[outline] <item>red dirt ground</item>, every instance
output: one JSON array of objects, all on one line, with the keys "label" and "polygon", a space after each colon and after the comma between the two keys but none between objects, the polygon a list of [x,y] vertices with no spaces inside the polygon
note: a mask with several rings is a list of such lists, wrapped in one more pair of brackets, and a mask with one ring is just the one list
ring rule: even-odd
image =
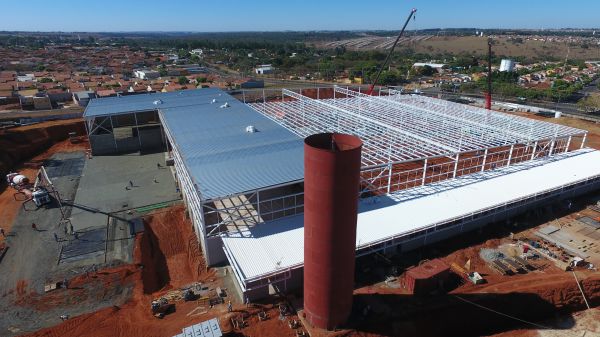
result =
[{"label": "red dirt ground", "polygon": [[[150,302],[171,289],[178,288],[197,281],[206,282],[213,288],[216,276],[213,270],[206,271],[204,262],[189,220],[184,219],[183,206],[174,207],[145,217],[146,231],[137,237],[134,255],[134,264],[100,271],[97,276],[87,277],[83,275],[71,280],[70,287],[78,288],[89,282],[105,282],[106,288],[134,283],[132,298],[120,307],[110,307],[95,312],[74,317],[56,326],[40,330],[27,336],[34,337],[102,336],[125,337],[170,336],[180,333],[182,328],[214,317],[219,317],[221,327],[224,332],[231,330],[230,317],[242,314],[247,316],[248,326],[240,331],[244,336],[289,337],[295,336],[294,331],[289,328],[284,321],[277,320],[278,310],[272,305],[261,305],[248,309],[243,305],[235,305],[233,313],[228,313],[224,304],[216,306],[206,313],[196,316],[186,316],[199,305],[194,302],[176,302],[176,312],[170,314],[161,320],[154,318],[150,312]],[[54,295],[36,298],[28,305],[35,305],[37,309],[64,304],[66,296],[59,291]],[[271,318],[266,321],[259,322],[256,314],[263,308]],[[68,290],[69,297],[82,295],[76,291]]]},{"label": "red dirt ground", "polygon": [[72,145],[68,139],[68,133],[73,131],[80,135],[85,134],[83,123],[79,118],[74,120],[52,121],[0,131],[0,172],[2,181],[0,185],[0,227],[8,233],[21,205],[22,204],[14,200],[13,195],[15,191],[11,188],[7,187],[4,181],[4,175],[10,171],[18,171],[33,180],[40,164],[56,153],[61,152],[83,151],[90,148],[86,140]]},{"label": "red dirt ground", "polygon": [[[198,281],[202,282],[215,278],[212,271],[205,271],[202,255],[198,248],[190,222],[184,219],[182,206],[177,206],[146,217],[146,232],[137,236],[134,251],[134,264],[103,270],[98,273],[97,279],[83,275],[71,280],[70,287],[79,288],[87,282],[103,282],[106,288],[122,286],[133,283],[134,287],[131,299],[120,307],[110,307],[92,313],[74,317],[54,327],[43,329],[27,336],[50,336],[54,337],[77,336],[126,336],[130,337],[145,336],[173,336],[184,327],[209,318],[200,316],[190,318],[185,315],[198,305],[194,302],[176,302],[176,312],[160,320],[153,317],[150,311],[150,302],[170,289],[177,288]],[[30,303],[41,309],[48,305],[60,305],[65,299],[64,293],[56,292],[56,296],[44,296]],[[68,297],[77,295],[76,290],[67,290]],[[207,315],[213,317],[219,312],[213,308]]]}]

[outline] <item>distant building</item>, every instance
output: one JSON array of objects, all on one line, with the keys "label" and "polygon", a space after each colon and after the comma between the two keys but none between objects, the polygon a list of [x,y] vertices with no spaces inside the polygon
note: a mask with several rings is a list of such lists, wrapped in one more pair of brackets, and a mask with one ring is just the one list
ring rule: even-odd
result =
[{"label": "distant building", "polygon": [[33,74],[27,74],[23,75],[18,75],[17,77],[17,81],[21,82],[25,82],[34,81],[35,79],[35,75]]},{"label": "distant building", "polygon": [[91,99],[96,97],[95,93],[91,91],[80,91],[82,92],[77,92],[73,93],[73,99],[74,103],[75,103],[82,107],[86,107],[90,100]]},{"label": "distant building", "polygon": [[507,59],[502,59],[501,62],[499,70],[501,72],[511,72],[513,71],[515,67],[515,63],[513,60]]},{"label": "distant building", "polygon": [[134,76],[140,79],[155,79],[159,77],[160,77],[160,73],[157,71],[145,69],[140,69],[142,70],[135,70],[134,72]]},{"label": "distant building", "polygon": [[274,70],[274,69],[271,64],[267,64],[263,65],[260,65],[255,68],[256,75],[257,74],[263,75],[265,74],[269,74],[273,72]]},{"label": "distant building", "polygon": [[197,64],[183,64],[181,65],[177,66],[183,70],[188,74],[208,73],[208,69],[206,67],[200,66]]},{"label": "distant building", "polygon": [[47,96],[43,96],[41,97],[33,97],[33,101],[34,109],[37,110],[51,110],[52,106],[50,98]]},{"label": "distant building", "polygon": [[201,57],[203,54],[203,50],[201,49],[192,49],[194,50],[190,51],[190,54],[194,55],[199,56]]}]

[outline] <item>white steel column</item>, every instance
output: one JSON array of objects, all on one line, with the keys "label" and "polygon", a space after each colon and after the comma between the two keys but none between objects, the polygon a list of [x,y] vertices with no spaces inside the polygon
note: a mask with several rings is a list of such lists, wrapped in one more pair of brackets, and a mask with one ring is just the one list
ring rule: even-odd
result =
[{"label": "white steel column", "polygon": [[392,178],[393,166],[391,163],[388,167],[388,180],[387,189],[387,193],[390,194],[391,190],[391,182]]},{"label": "white steel column", "polygon": [[261,217],[260,204],[260,191],[257,191],[256,196],[257,194],[257,207],[258,219],[260,222]]},{"label": "white steel column", "polygon": [[582,143],[581,144],[580,149],[584,149],[582,148],[584,147],[587,135],[587,133],[585,133],[583,137]]},{"label": "white steel column", "polygon": [[572,138],[572,136],[569,136],[567,142],[565,149],[564,153],[565,151],[565,153],[568,152],[569,148]]},{"label": "white steel column", "polygon": [[536,149],[537,151],[537,146],[538,142],[536,140],[533,146],[533,150],[532,155],[530,159],[531,160],[535,159]]},{"label": "white steel column", "polygon": [[549,157],[552,156],[552,152],[553,152],[555,146],[556,138],[553,138],[551,142],[551,143],[548,155]]},{"label": "white steel column", "polygon": [[457,155],[456,155],[454,168],[453,173],[453,178],[455,178],[457,174],[457,170],[460,154],[459,152]]},{"label": "white steel column", "polygon": [[118,146],[116,140],[114,131],[114,126],[112,120],[112,116],[109,116],[110,121],[111,125],[111,134],[112,134],[115,146],[115,150],[118,150]]},{"label": "white steel column", "polygon": [[482,166],[481,170],[482,172],[486,169],[485,168],[487,157],[488,151],[487,147],[484,152],[484,154]]},{"label": "white steel column", "polygon": [[133,112],[136,127],[137,131],[138,141],[139,141],[140,151],[142,150],[142,144],[141,139],[139,126],[137,118],[137,113]]},{"label": "white steel column", "polygon": [[425,184],[426,174],[427,168],[427,164],[428,160],[426,159],[425,158],[424,163],[422,179],[422,184],[420,185],[424,186]]},{"label": "white steel column", "polygon": [[511,161],[514,147],[514,144],[512,144],[510,148],[509,155],[508,159],[507,166],[510,166]]}]

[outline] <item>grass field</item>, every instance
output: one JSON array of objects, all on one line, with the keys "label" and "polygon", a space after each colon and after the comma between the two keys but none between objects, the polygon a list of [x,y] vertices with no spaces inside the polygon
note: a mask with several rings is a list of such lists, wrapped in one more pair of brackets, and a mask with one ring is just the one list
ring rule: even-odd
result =
[{"label": "grass field", "polygon": [[[571,46],[569,51],[566,42],[525,40],[521,43],[517,44],[505,37],[496,37],[493,49],[494,54],[499,56],[516,57],[526,57],[535,61],[547,59],[556,59],[563,60],[569,53],[569,59],[586,60],[600,60],[600,45],[589,45],[588,49],[581,46]],[[397,49],[411,49],[419,53],[436,54],[446,53],[457,54],[471,54],[482,55],[487,54],[487,37],[467,36],[441,36],[419,41],[411,41],[407,43],[402,43],[398,45]],[[325,43],[317,45],[323,47]],[[348,49],[356,49],[349,46]]]}]

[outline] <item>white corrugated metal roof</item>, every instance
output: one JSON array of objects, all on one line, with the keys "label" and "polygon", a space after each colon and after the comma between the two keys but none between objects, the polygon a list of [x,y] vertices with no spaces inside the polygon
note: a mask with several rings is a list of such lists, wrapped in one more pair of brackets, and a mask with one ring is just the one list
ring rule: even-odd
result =
[{"label": "white corrugated metal roof", "polygon": [[[160,115],[165,127],[174,138],[174,142],[190,174],[197,183],[203,198],[210,199],[272,186],[303,179],[304,172],[303,161],[303,140],[285,128],[257,112],[224,92],[211,90],[207,95],[194,97],[194,105],[165,108],[160,106]],[[247,126],[253,126],[257,132],[246,132]],[[220,108],[225,101],[230,107]],[[211,103],[214,98],[217,102]]]},{"label": "white corrugated metal roof", "polygon": [[[402,191],[391,197],[379,197],[375,203],[370,200],[360,202],[357,229],[357,249],[385,239],[489,208],[550,189],[566,185],[584,179],[600,175],[600,151],[586,149],[558,155],[553,158],[526,162],[486,172],[478,173]],[[232,265],[239,271],[241,277],[246,280],[303,264],[303,215],[299,215],[261,224],[243,233],[223,236],[223,242],[230,255]]]}]

